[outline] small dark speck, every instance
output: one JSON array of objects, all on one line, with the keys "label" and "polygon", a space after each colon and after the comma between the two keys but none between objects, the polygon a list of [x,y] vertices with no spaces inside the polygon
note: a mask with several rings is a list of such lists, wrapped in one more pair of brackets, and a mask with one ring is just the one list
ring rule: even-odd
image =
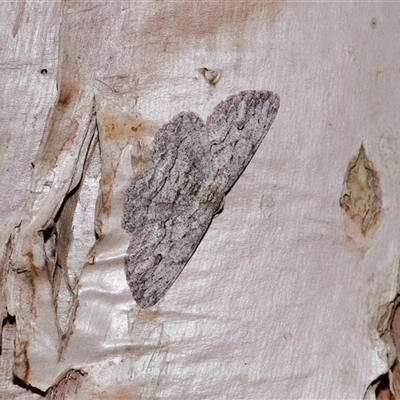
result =
[{"label": "small dark speck", "polygon": [[376,18],[372,18],[371,21],[371,23],[370,24],[372,29],[375,29],[377,26],[377,22]]},{"label": "small dark speck", "polygon": [[31,167],[34,168],[35,168],[35,165],[32,161],[31,163]]},{"label": "small dark speck", "polygon": [[46,73],[48,72],[47,69],[42,69],[41,72],[42,75],[48,74]]}]

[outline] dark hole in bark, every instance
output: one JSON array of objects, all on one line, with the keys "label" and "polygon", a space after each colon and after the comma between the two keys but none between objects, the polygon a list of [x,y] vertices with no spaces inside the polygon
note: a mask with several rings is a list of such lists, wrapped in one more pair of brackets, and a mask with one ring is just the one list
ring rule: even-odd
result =
[{"label": "dark hole in bark", "polygon": [[3,327],[7,324],[14,325],[15,323],[15,316],[8,315],[3,319],[2,323],[2,327]]},{"label": "dark hole in bark", "polygon": [[13,384],[25,389],[30,392],[35,394],[39,395],[44,398],[46,396],[46,392],[44,392],[30,385],[25,383],[24,381],[17,377],[18,376],[13,375]]},{"label": "dark hole in bark", "polygon": [[379,383],[375,390],[376,399],[383,400],[394,400],[395,398],[390,391],[389,377],[387,372],[387,374],[383,375],[377,379],[377,383],[378,381]]}]

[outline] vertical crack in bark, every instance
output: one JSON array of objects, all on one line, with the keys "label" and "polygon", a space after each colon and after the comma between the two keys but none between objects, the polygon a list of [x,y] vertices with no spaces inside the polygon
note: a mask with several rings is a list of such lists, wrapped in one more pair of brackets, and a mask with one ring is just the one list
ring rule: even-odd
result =
[{"label": "vertical crack in bark", "polygon": [[10,257],[12,252],[11,237],[10,237],[4,249],[3,248],[3,253],[0,262],[0,315],[2,323],[0,326],[0,348],[2,345],[2,329],[4,322],[8,315],[7,311],[5,289],[8,271]]},{"label": "vertical crack in bark", "polygon": [[[77,185],[68,195],[65,199],[55,219],[55,229],[56,233],[55,252],[56,254],[54,272],[52,276],[53,296],[57,318],[58,327],[60,338],[60,358],[72,332],[76,309],[78,305],[76,289],[78,282],[77,274],[73,274],[69,269],[69,261],[72,244],[74,240],[74,219],[81,194],[82,183],[92,160],[93,154],[98,143],[97,135],[91,142],[87,151],[80,180]],[[80,268],[84,265],[84,260],[82,260]],[[94,220],[93,223],[93,233],[94,231]]]}]

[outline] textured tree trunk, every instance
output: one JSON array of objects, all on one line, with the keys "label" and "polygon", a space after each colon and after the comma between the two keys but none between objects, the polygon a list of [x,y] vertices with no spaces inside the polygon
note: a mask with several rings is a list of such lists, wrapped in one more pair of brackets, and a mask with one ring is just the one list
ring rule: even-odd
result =
[{"label": "textured tree trunk", "polygon": [[[399,328],[397,302],[400,254],[399,113],[400,34],[397,3],[310,3],[211,1],[30,2],[21,0],[1,3],[0,83],[2,88],[0,108],[1,259],[0,292],[3,323],[0,365],[0,398],[47,399],[217,399],[382,398],[400,397],[397,358]],[[183,135],[193,129],[185,147],[205,170],[215,168],[213,156],[197,151],[196,142],[217,140],[211,134],[228,135],[228,130],[212,128],[219,110],[239,133],[256,134],[261,121],[273,122],[271,97],[262,109],[251,96],[264,99],[268,90],[279,96],[281,105],[266,137],[249,150],[251,160],[243,174],[231,172],[239,156],[235,148],[228,162],[217,166],[233,181],[240,175],[232,189],[219,183],[220,174],[207,174],[207,198],[216,197],[215,217],[200,243],[187,242],[196,250],[177,280],[156,291],[158,301],[143,300],[142,288],[168,280],[169,274],[129,282],[131,260],[143,252],[145,265],[166,258],[147,244],[168,232],[165,222],[143,240],[141,226],[130,229],[128,214],[147,222],[151,197],[147,190],[130,210],[127,195],[147,170],[164,174],[163,184],[174,181],[173,167],[164,167],[175,151],[174,136],[154,146],[163,131]],[[176,243],[182,244],[192,232],[184,209],[173,208],[185,228],[172,230]],[[199,183],[194,177],[189,185],[178,186],[177,197],[195,193]],[[161,199],[154,219],[172,212],[171,202]],[[186,166],[186,153],[171,164]],[[246,152],[249,142],[236,140]],[[183,126],[173,118],[182,112]]]}]

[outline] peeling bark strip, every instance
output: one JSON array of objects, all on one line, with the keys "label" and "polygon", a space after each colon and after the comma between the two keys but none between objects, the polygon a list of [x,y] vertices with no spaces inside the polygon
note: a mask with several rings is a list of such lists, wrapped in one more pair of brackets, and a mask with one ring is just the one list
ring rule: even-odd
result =
[{"label": "peeling bark strip", "polygon": [[57,383],[48,389],[46,396],[44,400],[64,400],[70,397],[75,397],[81,385],[87,374],[84,373],[78,370],[70,369],[63,374],[58,380]]},{"label": "peeling bark strip", "polygon": [[205,124],[194,112],[183,112],[161,128],[156,135],[151,167],[145,170],[128,191],[124,206],[123,227],[133,235],[125,261],[126,277],[134,298],[139,305],[143,308],[155,305],[172,285],[188,262],[208,228],[215,214],[222,208],[225,194],[233,185],[246,167],[268,131],[275,117],[279,107],[279,97],[271,92],[263,91],[244,91],[219,103]]},{"label": "peeling bark strip", "polygon": [[366,156],[363,143],[360,148],[359,153],[355,161],[350,162],[347,172],[345,182],[345,187],[340,202],[340,206],[358,226],[363,236],[378,223],[382,203],[381,198],[381,188],[380,190],[378,175],[371,162]]}]

